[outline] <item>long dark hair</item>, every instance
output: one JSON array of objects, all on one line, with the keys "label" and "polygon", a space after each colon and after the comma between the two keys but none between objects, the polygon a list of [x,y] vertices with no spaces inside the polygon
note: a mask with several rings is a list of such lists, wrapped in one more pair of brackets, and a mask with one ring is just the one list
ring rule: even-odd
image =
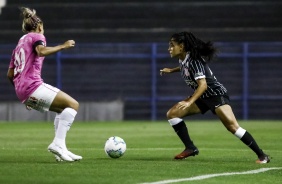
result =
[{"label": "long dark hair", "polygon": [[171,39],[179,44],[183,43],[184,44],[184,48],[186,52],[190,52],[190,57],[195,60],[200,59],[203,57],[208,61],[211,61],[215,56],[217,52],[217,49],[214,47],[212,42],[211,41],[205,42],[196,37],[192,32],[179,32],[181,33],[176,33],[171,36]]}]

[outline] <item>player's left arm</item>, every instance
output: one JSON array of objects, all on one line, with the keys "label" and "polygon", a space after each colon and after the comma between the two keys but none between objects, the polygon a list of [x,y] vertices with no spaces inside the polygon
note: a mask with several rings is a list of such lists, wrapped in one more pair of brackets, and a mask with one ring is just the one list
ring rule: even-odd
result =
[{"label": "player's left arm", "polygon": [[197,88],[194,92],[192,96],[189,97],[187,101],[182,101],[178,103],[178,108],[180,109],[184,109],[188,108],[192,104],[206,91],[207,87],[206,79],[205,78],[201,78],[197,80],[198,87]]},{"label": "player's left arm", "polygon": [[206,80],[205,71],[203,64],[201,62],[194,60],[194,61],[190,63],[190,67],[194,74],[195,81],[196,81],[198,85],[197,89],[196,89],[191,97],[186,101],[184,101],[180,102],[178,107],[179,109],[183,109],[187,108],[197,100],[207,89],[207,84]]},{"label": "player's left arm", "polygon": [[192,104],[193,103],[199,98],[201,97],[199,96],[203,96],[202,95],[207,89],[207,83],[205,78],[201,78],[197,80],[196,81],[198,85],[197,89],[195,90],[193,94],[190,98],[189,100]]},{"label": "player's left arm", "polygon": [[191,65],[192,65],[192,69],[194,74],[194,77],[198,85],[197,89],[195,90],[193,94],[189,100],[192,104],[193,103],[207,90],[207,86],[205,70],[203,63],[199,61],[193,61]]},{"label": "player's left arm", "polygon": [[73,40],[69,40],[64,43],[53,47],[47,47],[42,43],[41,45],[40,41],[36,43],[38,44],[35,46],[35,50],[38,56],[42,56],[41,57],[50,55],[60,51],[64,49],[67,49],[75,46],[75,41]]}]

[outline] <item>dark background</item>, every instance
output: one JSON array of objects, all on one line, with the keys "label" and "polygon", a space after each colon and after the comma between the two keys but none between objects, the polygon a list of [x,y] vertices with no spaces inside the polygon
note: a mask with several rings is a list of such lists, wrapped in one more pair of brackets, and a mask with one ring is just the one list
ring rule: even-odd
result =
[{"label": "dark background", "polygon": [[[242,46],[231,47],[232,44],[253,43],[252,49],[259,53],[261,48],[256,43],[272,43],[268,46],[262,48],[264,52],[267,47],[270,52],[274,51],[280,53],[280,47],[275,47],[274,42],[282,42],[282,1],[247,1],[225,0],[190,1],[173,1],[169,0],[157,1],[152,0],[148,1],[126,0],[121,1],[113,0],[94,1],[88,0],[70,1],[42,0],[38,1],[26,0],[8,0],[0,16],[1,29],[0,34],[1,57],[0,67],[1,73],[0,88],[1,92],[0,99],[3,102],[17,101],[13,88],[6,79],[6,74],[9,62],[9,57],[13,48],[22,34],[21,29],[22,20],[19,16],[20,12],[17,7],[23,6],[34,8],[43,21],[48,45],[55,45],[70,39],[76,40],[77,48],[64,53],[114,53],[131,54],[135,52],[147,53],[152,51],[146,47],[130,48],[114,45],[119,43],[157,43],[162,45],[159,49],[160,53],[167,54],[167,44],[169,38],[173,33],[183,31],[191,31],[204,41],[214,41],[223,54],[229,47],[233,53],[242,53]],[[151,61],[147,59],[113,58],[68,58],[63,60],[62,81],[62,89],[81,102],[96,101],[109,101],[119,99],[125,100],[124,119],[145,120],[151,118],[151,105],[149,101],[132,101],[125,99],[137,97],[151,97]],[[282,93],[281,57],[270,58],[266,57],[254,57],[249,60],[249,94],[266,98],[249,99],[249,119],[281,119]],[[243,120],[242,103],[238,98],[244,91],[243,83],[245,79],[242,73],[243,63],[241,58],[219,58],[209,65],[217,77],[227,88],[232,98],[232,107],[237,117]],[[158,84],[157,89],[159,96],[175,96],[183,98],[192,93],[177,73],[171,76],[157,77]],[[47,84],[56,85],[56,66],[55,57],[46,57],[42,76]],[[165,112],[179,100],[173,98],[158,102],[157,119],[165,119]],[[157,69],[177,66],[177,61],[170,59],[168,54],[166,58],[157,59]],[[210,113],[206,116],[198,115],[192,118],[202,119],[215,118]],[[105,47],[93,46],[91,44],[108,43],[113,45]],[[229,43],[228,47],[223,46],[216,43]],[[82,46],[89,43],[88,47]]]}]

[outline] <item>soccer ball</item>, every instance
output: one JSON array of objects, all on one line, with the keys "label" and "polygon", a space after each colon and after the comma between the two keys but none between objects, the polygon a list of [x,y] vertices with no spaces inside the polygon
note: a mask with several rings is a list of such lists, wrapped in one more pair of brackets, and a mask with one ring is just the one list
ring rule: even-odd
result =
[{"label": "soccer ball", "polygon": [[107,139],[109,140],[106,141],[104,149],[106,154],[110,157],[113,158],[119,158],[125,153],[126,149],[126,145],[125,141],[121,138],[117,136],[113,136]]}]

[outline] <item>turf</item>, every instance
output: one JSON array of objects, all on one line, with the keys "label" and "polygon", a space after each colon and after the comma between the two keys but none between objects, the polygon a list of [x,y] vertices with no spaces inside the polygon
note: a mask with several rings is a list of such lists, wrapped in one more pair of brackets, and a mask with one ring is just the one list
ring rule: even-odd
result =
[{"label": "turf", "polygon": [[[193,181],[186,181],[177,183],[210,184],[226,183],[231,184],[268,183],[275,184],[281,183],[282,169],[282,140],[281,134],[282,122],[276,121],[255,121],[241,122],[240,125],[251,133],[265,152],[271,155],[272,159],[270,163],[261,165],[255,164],[256,156],[252,151],[233,135],[226,131],[219,121],[199,121],[188,123],[191,136],[200,151],[200,155],[183,160],[172,160],[173,156],[183,150],[183,146],[171,127],[166,121],[158,122],[75,122],[68,134],[67,141],[68,148],[75,153],[84,156],[82,161],[71,163],[57,163],[52,154],[47,151],[47,147],[54,137],[53,123],[45,123],[35,122],[31,123],[13,122],[0,122],[0,183],[7,184],[19,183],[24,184],[65,184],[88,184],[92,183],[103,184],[112,183],[133,184],[194,177],[210,174],[256,170],[262,168],[281,168],[256,174],[221,176]],[[103,149],[106,139],[114,135],[122,137],[127,142],[127,149],[125,155],[117,160],[107,157]]]}]

